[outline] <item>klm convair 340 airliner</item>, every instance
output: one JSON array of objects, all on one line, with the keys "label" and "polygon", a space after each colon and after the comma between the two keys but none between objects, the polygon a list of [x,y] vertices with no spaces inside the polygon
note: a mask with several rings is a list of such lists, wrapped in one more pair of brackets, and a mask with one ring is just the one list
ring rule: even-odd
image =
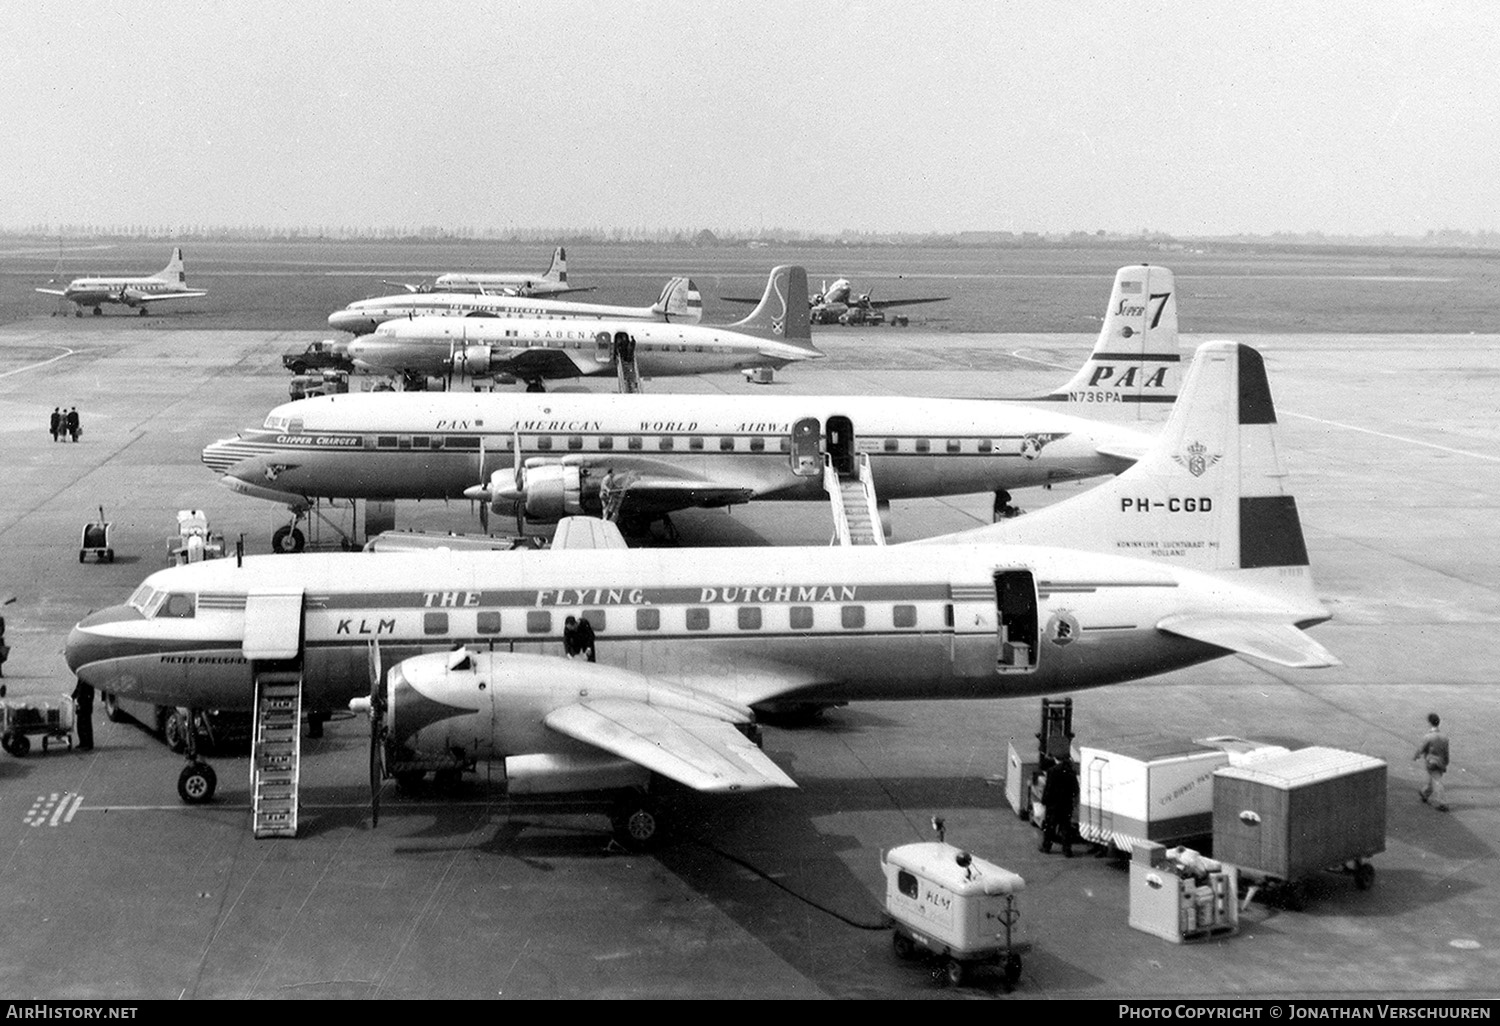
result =
[{"label": "klm convair 340 airliner", "polygon": [[95,315],[101,315],[103,303],[117,303],[137,308],[141,316],[146,316],[148,304],[157,302],[206,296],[208,291],[187,289],[182,248],[174,248],[170,263],[156,274],[145,277],[103,277],[81,278],[71,281],[65,289],[37,288],[37,292],[61,297],[76,304],[75,315],[81,317],[84,307],[92,307]]},{"label": "klm convair 340 airliner", "polygon": [[[1173,277],[1167,268],[1132,264],[1117,273],[1104,322],[1092,353],[1072,379],[1030,407],[989,400],[860,396],[628,395],[603,393],[507,394],[462,392],[347,394],[300,400],[274,408],[262,426],[206,446],[202,458],[232,491],[288,505],[295,519],[272,539],[278,551],[298,551],[305,541],[296,521],[321,500],[480,499],[488,510],[545,524],[575,514],[605,515],[628,524],[685,508],[770,500],[829,500],[832,476],[868,487],[879,515],[889,501],[1019,488],[1117,473],[1142,452],[1176,396],[1181,376]],[[789,310],[769,291],[756,318],[786,312],[782,344],[789,347],[807,334],[806,306],[794,301]],[[800,296],[799,283],[788,280],[791,296]]]},{"label": "klm convair 340 airliner", "polygon": [[813,347],[805,310],[789,315],[787,297],[806,289],[806,270],[796,265],[773,268],[761,301],[749,316],[730,325],[712,326],[690,323],[647,323],[604,316],[598,320],[429,316],[392,320],[348,343],[348,354],[358,367],[393,374],[456,374],[476,376],[504,373],[527,381],[530,391],[543,391],[543,380],[618,374],[620,359],[633,365],[630,373],[644,377],[671,376],[760,368],[773,369],[825,355]]},{"label": "klm convair 340 airliner", "polygon": [[[1140,461],[1114,480],[1042,511],[929,543],[862,549],[830,547],[678,550],[609,548],[506,552],[343,553],[222,559],[160,570],[147,577],[126,604],[97,611],[78,623],[65,646],[68,664],[81,680],[107,692],[171,706],[259,709],[259,717],[289,716],[292,729],[278,761],[295,771],[298,708],[331,709],[365,694],[387,769],[400,773],[457,772],[486,760],[519,791],[640,787],[656,773],[708,792],[790,786],[790,777],[747,740],[757,708],[874,699],[996,698],[1070,691],[1144,677],[1236,653],[1296,669],[1338,662],[1303,630],[1331,615],[1314,593],[1301,526],[1277,451],[1274,410],[1261,356],[1240,344],[1213,341],[1199,348],[1171,418]],[[564,618],[586,617],[596,633],[598,664],[559,657]],[[205,801],[213,792],[213,771],[195,759],[178,778],[183,798]],[[653,810],[639,804],[619,820],[632,835],[654,830]]]},{"label": "klm convair 340 airliner", "polygon": [[679,277],[669,280],[655,303],[646,307],[615,306],[554,299],[466,293],[405,293],[356,301],[328,316],[330,327],[359,335],[372,332],[381,324],[391,319],[433,316],[562,319],[599,319],[603,318],[698,323],[702,316],[701,296],[690,278]]}]

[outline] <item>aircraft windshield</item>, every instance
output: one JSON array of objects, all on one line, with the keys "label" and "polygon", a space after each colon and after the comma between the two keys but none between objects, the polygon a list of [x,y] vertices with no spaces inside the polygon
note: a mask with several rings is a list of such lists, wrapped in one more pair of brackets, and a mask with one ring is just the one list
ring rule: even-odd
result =
[{"label": "aircraft windshield", "polygon": [[187,593],[170,593],[159,607],[155,615],[161,618],[193,618],[195,614],[195,596]]},{"label": "aircraft windshield", "polygon": [[143,584],[137,588],[126,604],[144,615],[148,604],[155,590],[149,585]]},{"label": "aircraft windshield", "polygon": [[279,416],[272,414],[267,417],[263,426],[266,430],[285,431],[287,428],[289,418],[285,416]]}]

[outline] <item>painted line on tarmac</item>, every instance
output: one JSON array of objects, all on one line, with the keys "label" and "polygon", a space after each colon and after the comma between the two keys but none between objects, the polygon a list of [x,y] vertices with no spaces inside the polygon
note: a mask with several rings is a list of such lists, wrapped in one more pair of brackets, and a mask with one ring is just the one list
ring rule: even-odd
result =
[{"label": "painted line on tarmac", "polygon": [[64,350],[61,354],[47,360],[0,373],[0,379],[43,367],[75,354],[74,350],[65,347],[53,345],[54,348],[60,348]]},{"label": "painted line on tarmac", "polygon": [[1345,423],[1285,411],[1287,416],[1367,434],[1378,437],[1433,449],[1453,454],[1471,457],[1492,462],[1500,462],[1500,456],[1444,446],[1418,439],[1382,432]]}]

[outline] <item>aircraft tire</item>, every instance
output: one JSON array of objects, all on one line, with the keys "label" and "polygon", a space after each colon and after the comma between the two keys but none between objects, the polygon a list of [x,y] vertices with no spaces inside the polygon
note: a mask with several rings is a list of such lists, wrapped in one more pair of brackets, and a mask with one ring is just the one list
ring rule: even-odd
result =
[{"label": "aircraft tire", "polygon": [[660,841],[662,820],[655,804],[642,796],[632,796],[618,805],[612,819],[612,826],[616,841],[624,847],[634,851],[644,851],[653,847]]},{"label": "aircraft tire", "polygon": [[290,526],[284,526],[276,531],[272,537],[272,548],[274,552],[284,554],[302,552],[305,548],[306,540],[302,532],[297,528]]},{"label": "aircraft tire", "polygon": [[187,743],[186,726],[181,713],[177,708],[173,708],[167,714],[162,728],[164,741],[169,750],[179,754],[186,751]]},{"label": "aircraft tire", "polygon": [[194,762],[185,767],[178,778],[178,790],[181,800],[187,804],[201,804],[212,800],[216,787],[216,774],[209,764],[201,762]]}]

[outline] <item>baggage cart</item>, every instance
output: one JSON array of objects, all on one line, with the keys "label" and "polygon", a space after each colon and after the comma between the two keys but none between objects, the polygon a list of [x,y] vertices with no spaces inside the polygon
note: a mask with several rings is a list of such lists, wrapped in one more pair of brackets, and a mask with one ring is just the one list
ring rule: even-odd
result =
[{"label": "baggage cart", "polygon": [[903,845],[882,855],[882,868],[887,879],[886,909],[895,922],[892,947],[899,958],[912,959],[924,954],[934,961],[934,975],[955,986],[962,984],[973,966],[996,965],[1008,990],[1021,975],[1021,947],[1015,943],[1014,928],[1020,916],[1014,899],[1025,887],[1021,876],[942,841]]},{"label": "baggage cart", "polygon": [[84,562],[87,556],[92,555],[100,562],[114,562],[114,550],[112,546],[112,524],[105,520],[102,505],[99,509],[99,521],[86,523],[82,529],[79,553],[79,563]]},{"label": "baggage cart", "polygon": [[1170,850],[1155,842],[1134,847],[1130,866],[1129,925],[1133,928],[1178,943],[1225,937],[1238,932],[1239,900],[1235,867],[1204,857],[1192,850],[1179,847]]},{"label": "baggage cart", "polygon": [[1366,859],[1385,850],[1387,771],[1384,761],[1367,755],[1313,746],[1248,765],[1222,768],[1214,773],[1213,833],[1215,858],[1238,867],[1241,878],[1266,888],[1287,907],[1298,908],[1305,902],[1307,881],[1312,875],[1328,870],[1351,874],[1357,889],[1368,889],[1374,882],[1374,868]]},{"label": "baggage cart", "polygon": [[75,705],[71,697],[34,697],[0,698],[0,747],[15,757],[24,757],[31,749],[31,737],[40,736],[42,751],[47,752],[49,741],[66,741],[71,749],[75,715]]}]

